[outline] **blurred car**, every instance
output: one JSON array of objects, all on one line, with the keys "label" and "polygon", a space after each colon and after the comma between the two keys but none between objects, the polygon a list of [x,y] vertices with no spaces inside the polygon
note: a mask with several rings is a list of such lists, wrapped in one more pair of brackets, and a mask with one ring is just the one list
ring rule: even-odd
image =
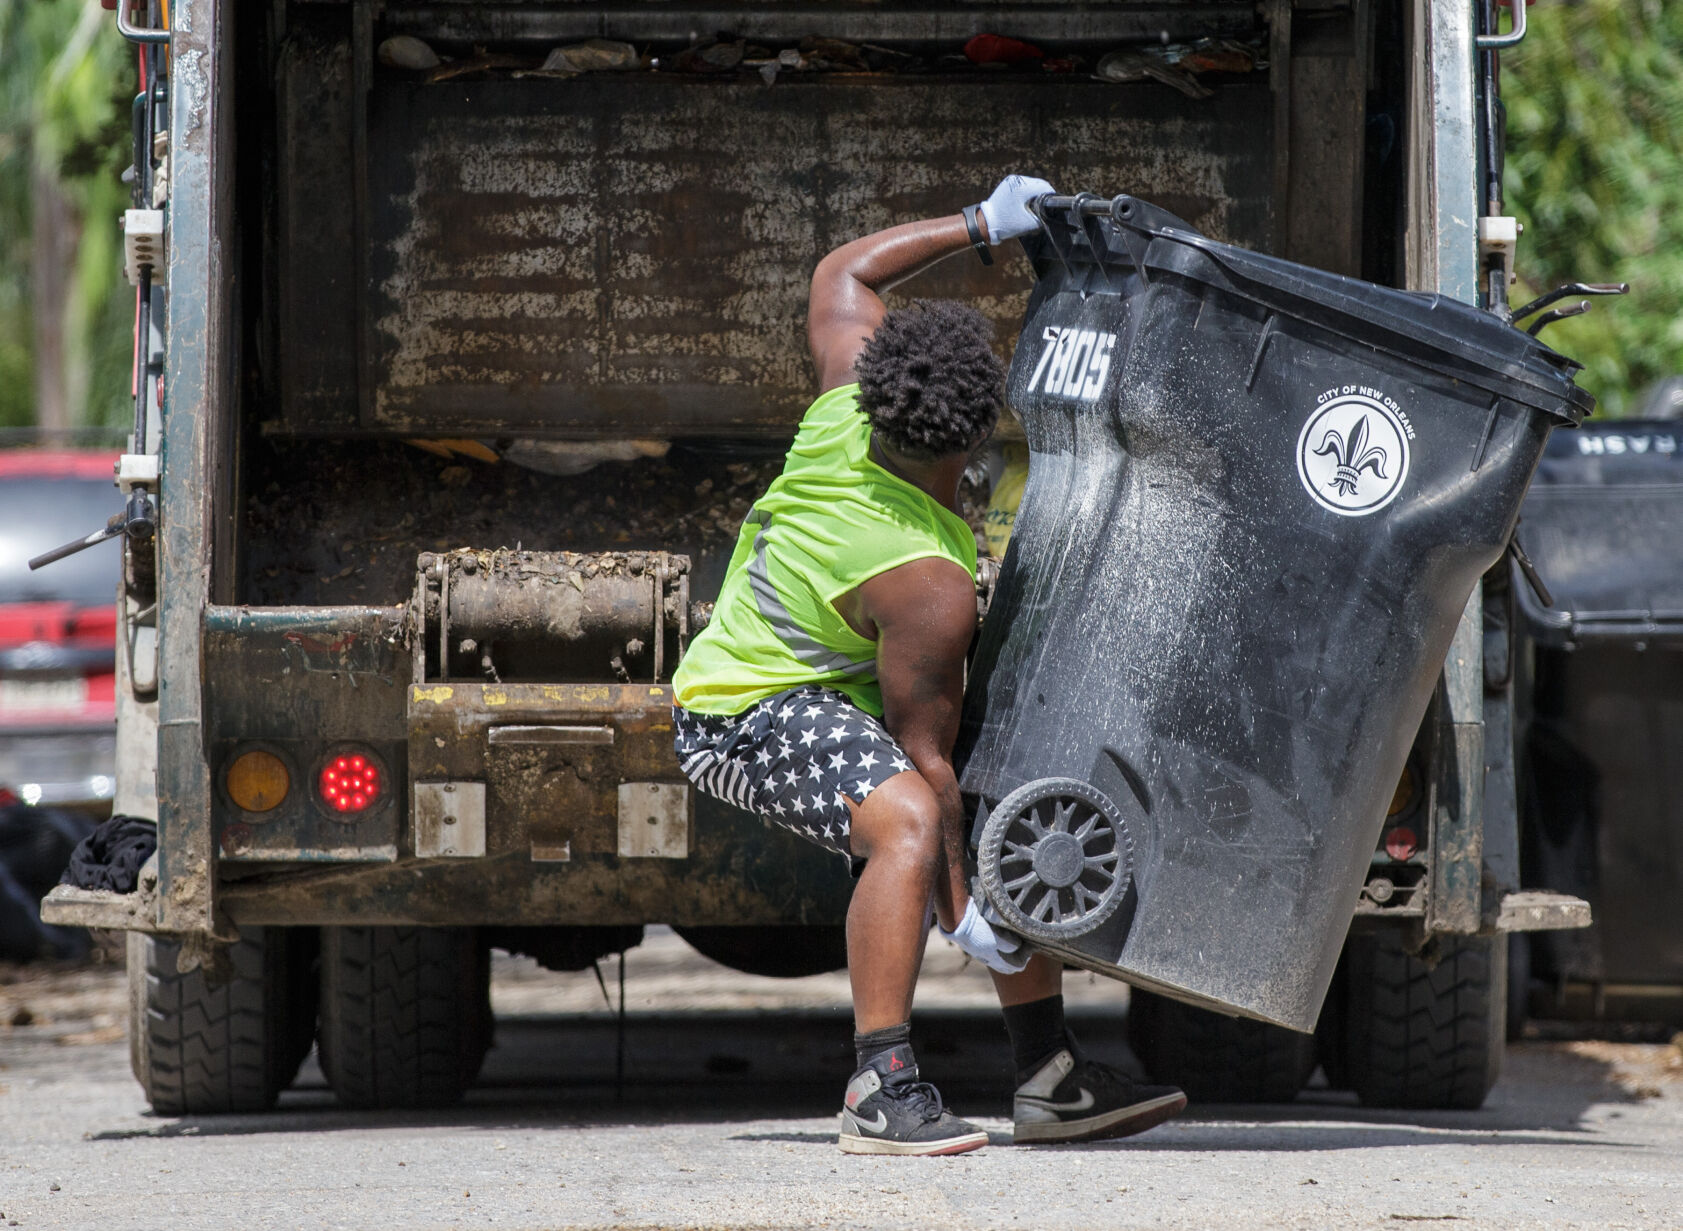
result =
[{"label": "blurred car", "polygon": [[122,506],[112,480],[116,452],[61,449],[0,450],[0,778],[24,804],[90,808],[109,807],[115,789],[115,597],[121,570],[120,540],[109,541],[31,573],[28,559],[98,529]]}]

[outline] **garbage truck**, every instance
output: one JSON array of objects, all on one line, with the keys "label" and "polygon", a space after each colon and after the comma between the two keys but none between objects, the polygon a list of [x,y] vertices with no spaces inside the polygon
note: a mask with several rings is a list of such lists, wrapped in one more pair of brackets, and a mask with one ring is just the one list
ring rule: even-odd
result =
[{"label": "garbage truck", "polygon": [[[576,971],[666,923],[706,956],[748,972],[791,976],[840,967],[849,878],[840,862],[688,789],[670,749],[670,673],[709,612],[738,524],[776,469],[812,389],[802,322],[810,267],[840,240],[900,221],[957,211],[1010,171],[1039,174],[1066,192],[1128,193],[1215,241],[1376,285],[1430,292],[1505,316],[1518,230],[1501,206],[1496,56],[1523,35],[1524,13],[1476,0],[1255,0],[687,5],[571,0],[116,0],[116,32],[138,48],[133,207],[124,215],[126,267],[137,288],[134,436],[116,469],[127,507],[103,533],[120,537],[117,813],[156,821],[158,848],[130,893],[60,886],[42,907],[48,920],[129,932],[133,1072],[161,1114],[254,1110],[273,1104],[313,1045],[340,1100],[375,1107],[446,1103],[471,1086],[491,1037],[487,954],[495,947]],[[1288,1019],[1239,994],[1143,979],[1130,1016],[1146,1065],[1205,1099],[1290,1098],[1315,1064],[1375,1105],[1477,1106],[1495,1076],[1502,1036],[1505,931],[1583,925],[1584,902],[1519,885],[1510,752],[1506,570],[1472,585],[1401,753],[1374,749],[1396,782],[1359,822],[1376,840],[1338,890],[1333,953]],[[1014,340],[1036,271],[1016,254],[992,267],[954,259],[909,289],[976,302]],[[1259,925],[1245,937],[1260,956],[1290,940]]]}]

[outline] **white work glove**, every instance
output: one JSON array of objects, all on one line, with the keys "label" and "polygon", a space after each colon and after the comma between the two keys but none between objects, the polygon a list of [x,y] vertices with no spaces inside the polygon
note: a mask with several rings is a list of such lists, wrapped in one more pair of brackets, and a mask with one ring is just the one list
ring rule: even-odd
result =
[{"label": "white work glove", "polygon": [[1019,973],[1029,961],[1031,954],[1022,950],[1020,941],[1005,933],[995,931],[981,914],[973,897],[955,930],[940,929],[943,936],[956,944],[969,956],[983,963],[990,969],[1002,974]]},{"label": "white work glove", "polygon": [[989,197],[978,206],[987,229],[989,244],[998,245],[1008,240],[1037,230],[1040,224],[1028,207],[1029,203],[1042,196],[1054,193],[1052,185],[1043,179],[1013,174],[1004,178]]}]

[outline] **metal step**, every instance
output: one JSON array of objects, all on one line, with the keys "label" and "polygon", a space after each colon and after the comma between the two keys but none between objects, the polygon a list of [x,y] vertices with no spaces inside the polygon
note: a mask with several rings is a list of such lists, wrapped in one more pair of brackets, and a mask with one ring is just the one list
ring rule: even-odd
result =
[{"label": "metal step", "polygon": [[1503,896],[1495,927],[1501,932],[1562,930],[1588,927],[1592,924],[1591,907],[1586,900],[1559,892],[1528,890]]}]

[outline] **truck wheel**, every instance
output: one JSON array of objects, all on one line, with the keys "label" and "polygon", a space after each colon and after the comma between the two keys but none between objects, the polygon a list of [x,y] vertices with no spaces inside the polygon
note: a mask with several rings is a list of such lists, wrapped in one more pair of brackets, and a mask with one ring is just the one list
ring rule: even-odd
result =
[{"label": "truck wheel", "polygon": [[208,979],[202,966],[184,975],[177,972],[179,943],[133,932],[126,939],[130,998],[130,1067],[155,1111],[170,1116],[260,1111],[269,1108],[295,1077],[309,1042],[299,1051],[296,1040],[314,1031],[313,996],[298,994],[296,975],[301,938],[291,928],[246,928],[227,953],[231,976],[221,983]]},{"label": "truck wheel", "polygon": [[329,1083],[342,1103],[361,1108],[438,1107],[458,1101],[476,1078],[491,1039],[488,948],[474,928],[338,927],[322,929],[319,1059]]},{"label": "truck wheel", "polygon": [[1363,1104],[1378,1107],[1469,1110],[1479,1108],[1499,1075],[1504,1045],[1506,1006],[1507,943],[1505,937],[1436,937],[1421,956],[1407,952],[1401,934],[1388,930],[1349,938],[1347,942],[1345,1014],[1348,1076]]},{"label": "truck wheel", "polygon": [[1316,1065],[1315,1036],[1248,1019],[1229,1017],[1136,989],[1130,993],[1129,1032],[1131,1046],[1155,1081],[1180,1085],[1191,1101],[1219,1103],[1292,1102]]}]

